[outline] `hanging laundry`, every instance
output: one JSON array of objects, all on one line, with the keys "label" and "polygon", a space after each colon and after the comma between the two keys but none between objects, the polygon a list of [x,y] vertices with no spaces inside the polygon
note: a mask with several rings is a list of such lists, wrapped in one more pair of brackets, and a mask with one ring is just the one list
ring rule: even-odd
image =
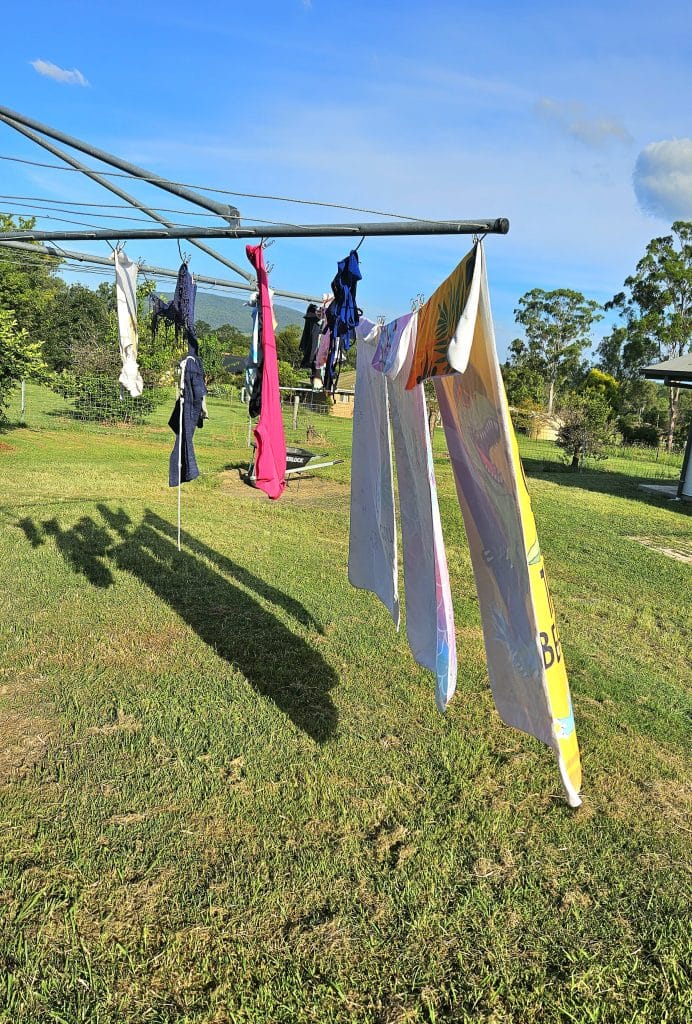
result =
[{"label": "hanging laundry", "polygon": [[301,355],[300,369],[310,369],[314,375],[316,357],[320,339],[320,316],[316,303],[309,303],[304,318],[305,323],[299,345],[299,351]]},{"label": "hanging laundry", "polygon": [[349,349],[355,337],[355,330],[362,312],[356,305],[357,282],[362,279],[357,251],[352,249],[348,256],[338,262],[336,275],[331,284],[334,299],[326,311],[330,335],[330,341],[325,370],[325,388],[334,393],[337,387],[344,353]]},{"label": "hanging laundry", "polygon": [[[202,427],[206,412],[205,403],[206,389],[202,362],[197,353],[196,339],[194,344],[189,343],[188,354],[180,363],[180,393],[168,423],[176,436],[174,447],[169,460],[169,486],[173,487],[195,479],[199,474],[193,443],[194,432],[197,427]],[[180,475],[177,471],[180,460]]]},{"label": "hanging laundry", "polygon": [[123,250],[115,250],[113,257],[115,266],[116,292],[116,304],[118,323],[120,353],[122,364],[122,369],[119,379],[121,400],[126,389],[133,398],[142,395],[144,386],[137,362],[138,348],[137,304],[137,289],[138,265],[130,260]]},{"label": "hanging laundry", "polygon": [[417,662],[436,674],[436,706],[443,713],[456,690],[457,655],[452,598],[441,524],[425,396],[422,384],[410,391],[405,387],[417,331],[417,314],[398,318],[394,331],[388,332],[386,373],[396,461],[402,539],[407,635],[412,653]]},{"label": "hanging laundry", "polygon": [[363,318],[360,325],[362,333],[357,344],[355,395],[353,420],[348,574],[352,586],[374,592],[387,608],[398,630],[400,621],[394,493],[393,467],[386,377],[372,368],[374,348],[371,343],[380,328]]},{"label": "hanging laundry", "polygon": [[261,408],[262,353],[260,338],[261,313],[258,303],[259,295],[255,292],[250,301],[252,307],[252,326],[250,346],[246,364],[245,379],[248,396],[249,417],[254,418],[260,415]]},{"label": "hanging laundry", "polygon": [[572,807],[580,805],[581,766],[567,677],[535,523],[508,409],[496,352],[483,246],[478,244],[419,312],[417,336],[407,388],[428,375],[434,379],[457,492],[464,519],[479,600],[492,694],[499,714],[506,723],[531,734],[554,750],[567,800]]},{"label": "hanging laundry", "polygon": [[331,343],[331,338],[329,329],[325,320],[325,325],[320,336],[315,361],[315,370],[322,370],[326,367]]},{"label": "hanging laundry", "polygon": [[173,298],[168,301],[156,294],[150,295],[150,302],[152,310],[152,335],[156,336],[159,324],[162,320],[174,326],[176,339],[183,338],[188,341],[192,341],[195,352],[197,351],[197,343],[194,326],[195,322],[195,303],[197,287],[186,263],[184,261],[179,269]]},{"label": "hanging laundry", "polygon": [[285,487],[286,463],[286,447],[281,407],[273,312],[262,246],[248,246],[245,251],[257,274],[259,293],[258,309],[260,318],[260,340],[262,351],[261,380],[261,412],[254,433],[257,447],[255,461],[256,486],[273,499],[279,498]]},{"label": "hanging laundry", "polygon": [[409,389],[427,379],[454,372],[448,358],[448,350],[461,324],[465,325],[464,312],[471,289],[478,247],[474,247],[451,274],[436,290],[418,312],[418,338],[407,383]]},{"label": "hanging laundry", "polygon": [[338,262],[336,275],[331,284],[331,288],[334,300],[330,308],[332,320],[330,326],[334,334],[342,340],[347,351],[354,337],[354,332],[362,312],[356,305],[357,283],[363,278],[360,271],[358,254],[356,250],[351,250],[348,256]]},{"label": "hanging laundry", "polygon": [[397,565],[393,499],[393,471],[388,412],[391,418],[396,461],[402,536],[407,636],[414,659],[436,674],[436,704],[444,712],[456,688],[457,658],[451,592],[443,542],[425,400],[422,385],[410,393],[404,387],[416,328],[416,318],[411,313],[381,328],[370,325],[370,333],[358,337],[353,439],[351,521],[349,551],[349,578],[353,585],[374,591],[390,611],[398,627]]}]

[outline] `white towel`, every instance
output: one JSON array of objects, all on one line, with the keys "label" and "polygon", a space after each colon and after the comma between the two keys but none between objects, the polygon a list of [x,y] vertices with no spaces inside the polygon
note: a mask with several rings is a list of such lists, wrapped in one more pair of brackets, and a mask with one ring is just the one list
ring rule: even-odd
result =
[{"label": "white towel", "polygon": [[416,317],[409,314],[381,328],[362,319],[357,330],[358,340],[352,462],[351,519],[349,547],[349,579],[353,585],[374,591],[390,611],[398,629],[397,555],[389,417],[390,413],[396,457],[406,599],[406,626],[409,645],[416,661],[436,674],[436,702],[440,711],[444,711],[456,687],[457,659],[451,595],[438,506],[425,398],[422,386],[407,392],[404,385],[409,371],[409,354],[415,337]]},{"label": "white towel", "polygon": [[130,260],[122,250],[117,250],[113,253],[116,281],[116,302],[118,321],[120,354],[122,362],[122,369],[119,379],[121,387],[121,397],[125,388],[133,398],[141,396],[144,386],[137,362],[138,344],[137,313],[137,287],[138,265]]},{"label": "white towel", "polygon": [[457,657],[453,610],[447,563],[442,533],[425,396],[422,384],[409,391],[405,389],[416,332],[417,314],[397,319],[395,330],[383,330],[380,340],[386,335],[386,344],[377,348],[381,356],[384,347],[387,351],[382,363],[385,369],[395,451],[402,537],[407,636],[412,653],[417,662],[436,674],[436,704],[443,713],[456,689]]},{"label": "white towel", "polygon": [[352,442],[351,490],[348,575],[352,585],[375,593],[389,611],[398,630],[400,618],[392,455],[388,413],[387,382],[383,375],[371,367],[375,347],[363,334],[375,325],[362,324],[358,342]]}]

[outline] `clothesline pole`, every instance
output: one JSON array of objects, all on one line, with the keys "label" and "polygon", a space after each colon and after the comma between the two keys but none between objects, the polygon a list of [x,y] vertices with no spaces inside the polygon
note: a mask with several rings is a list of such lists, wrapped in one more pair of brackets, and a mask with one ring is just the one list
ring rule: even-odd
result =
[{"label": "clothesline pole", "polygon": [[177,544],[178,552],[181,552],[181,516],[182,462],[183,424],[184,388],[184,376],[185,360],[180,365],[179,408],[178,458],[177,459],[178,471],[177,516]]},{"label": "clothesline pole", "polygon": [[[8,125],[66,163],[90,178],[103,187],[124,200],[131,206],[165,227],[172,227],[172,222],[147,206],[124,190],[72,156],[49,142],[40,135],[29,128],[0,115],[0,120],[4,120]],[[201,242],[191,240],[195,246],[241,276],[246,281],[253,281],[251,274]]]},{"label": "clothesline pole", "polygon": [[4,106],[0,106],[0,119],[14,128],[20,125],[33,129],[56,140],[135,177],[146,181],[193,204],[215,213],[229,222],[239,222],[239,211],[229,204],[222,203],[201,194],[187,187],[168,180],[136,165],[123,160],[106,151],[97,148]]},{"label": "clothesline pole", "polygon": [[149,240],[210,238],[242,239],[249,238],[373,237],[404,236],[462,235],[508,234],[510,220],[501,217],[475,220],[454,220],[381,222],[301,225],[262,225],[250,227],[192,226],[151,229],[102,229],[74,231],[47,231],[39,230],[0,232],[0,241],[70,241]]}]

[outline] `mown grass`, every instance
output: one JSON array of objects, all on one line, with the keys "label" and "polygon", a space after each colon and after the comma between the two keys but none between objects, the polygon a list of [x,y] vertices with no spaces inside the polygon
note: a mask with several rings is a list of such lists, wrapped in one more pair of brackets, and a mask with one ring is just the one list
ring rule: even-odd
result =
[{"label": "mown grass", "polygon": [[[347,577],[349,421],[314,418],[327,452],[348,461],[293,484],[281,502],[271,503],[239,482],[236,467],[247,460],[246,423],[225,403],[211,402],[212,419],[196,437],[202,476],[183,490],[183,551],[175,545],[175,493],[167,488],[168,409],[151,426],[121,431],[72,424],[46,413],[41,423],[0,435],[2,589],[0,633],[0,1022],[43,1022],[345,1022],[686,1021],[690,1013],[689,849],[690,569],[631,538],[689,547],[690,509],[643,495],[627,473],[539,474],[528,479],[566,651],[584,764],[584,804],[576,813],[564,804],[552,755],[534,740],[502,726],[491,704],[469,555],[440,430],[436,438],[438,480],[455,604],[460,664],[458,692],[445,718],[435,712],[431,676],[412,662],[405,640],[372,596],[349,588]],[[305,441],[306,420],[293,439]]]}]

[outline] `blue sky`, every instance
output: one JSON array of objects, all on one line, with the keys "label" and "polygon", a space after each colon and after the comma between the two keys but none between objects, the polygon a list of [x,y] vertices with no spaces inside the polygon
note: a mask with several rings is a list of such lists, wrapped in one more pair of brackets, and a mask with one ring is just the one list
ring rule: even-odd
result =
[{"label": "blue sky", "polygon": [[[692,9],[688,2],[508,3],[328,2],[324,0],[266,0],[262,3],[118,2],[13,3],[3,17],[4,56],[0,66],[0,103],[177,180],[233,190],[305,198],[432,218],[509,217],[510,235],[487,239],[488,266],[500,353],[519,332],[512,320],[517,300],[529,288],[573,287],[602,302],[619,290],[652,237],[667,233],[673,218],[692,219]],[[367,238],[360,250],[363,279],[358,298],[367,315],[392,317],[407,310],[414,295],[429,295],[462,256],[469,242],[463,238]],[[350,247],[344,239],[279,239],[269,251],[274,287],[317,294],[328,288],[337,261]],[[76,202],[118,202],[77,175],[0,160],[1,193]],[[313,222],[357,219],[359,215],[237,197],[234,201],[244,217]],[[127,252],[152,264],[174,267],[179,263],[176,242],[129,242]],[[55,163],[53,158],[0,123],[0,154]],[[183,209],[186,205],[149,187],[124,182],[127,189],[153,205]],[[192,271],[226,277],[231,273],[193,249]],[[211,242],[235,263],[245,265],[244,242]],[[71,248],[108,254],[108,246],[79,242]],[[2,198],[0,208],[20,210],[16,201]],[[69,229],[71,225],[45,220],[39,226]]]}]

